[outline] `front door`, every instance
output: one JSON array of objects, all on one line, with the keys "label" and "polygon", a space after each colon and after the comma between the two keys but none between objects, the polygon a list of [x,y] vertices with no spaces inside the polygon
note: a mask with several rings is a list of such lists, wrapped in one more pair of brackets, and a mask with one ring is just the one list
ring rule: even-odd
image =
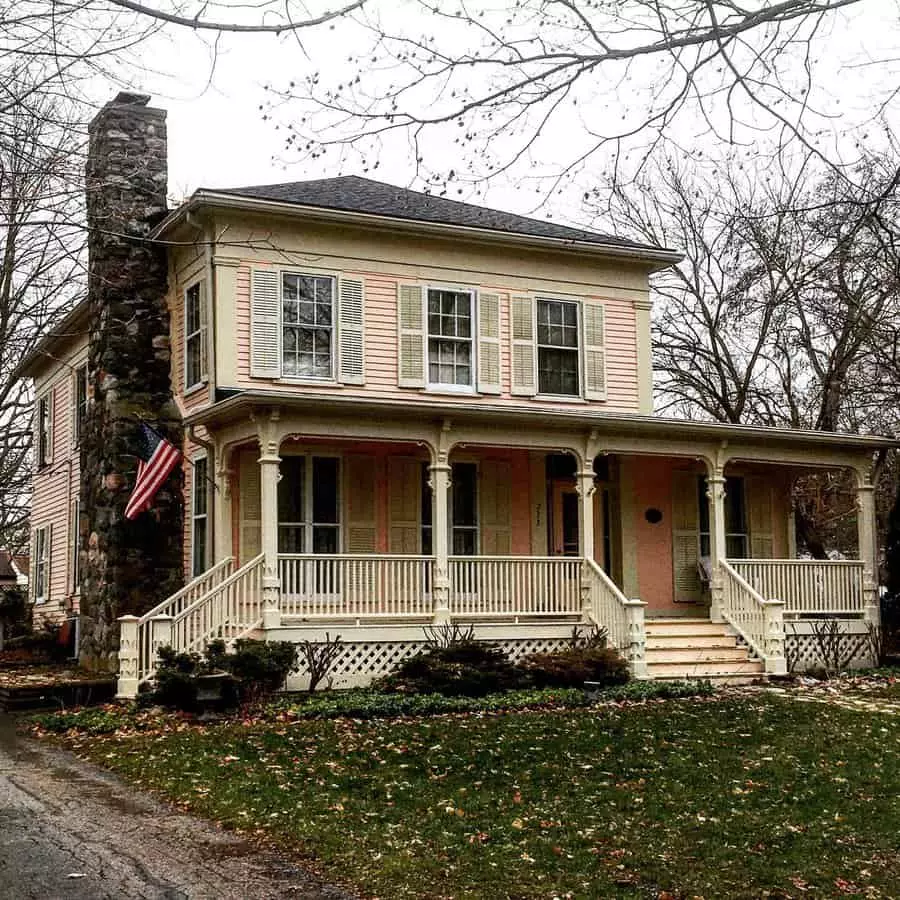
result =
[{"label": "front door", "polygon": [[550,549],[551,555],[572,556],[579,556],[579,498],[574,486],[561,482],[553,482],[551,494],[551,531]]}]

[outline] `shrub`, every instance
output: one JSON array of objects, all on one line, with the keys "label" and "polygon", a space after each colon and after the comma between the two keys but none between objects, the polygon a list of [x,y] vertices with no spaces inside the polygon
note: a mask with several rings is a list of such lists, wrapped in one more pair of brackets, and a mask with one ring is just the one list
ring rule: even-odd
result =
[{"label": "shrub", "polygon": [[427,651],[402,661],[395,671],[375,682],[379,689],[391,692],[422,693],[436,693],[448,696],[477,697],[525,685],[522,674],[506,657],[500,647],[466,637],[444,645],[434,645]]},{"label": "shrub", "polygon": [[146,696],[146,701],[187,711],[194,711],[198,706],[198,694],[203,676],[225,673],[234,680],[225,685],[223,701],[227,704],[236,700],[249,703],[257,701],[279,689],[283,684],[290,671],[296,667],[297,649],[291,642],[276,642],[266,643],[250,640],[237,640],[233,652],[227,652],[224,640],[215,640],[210,643],[203,656],[195,653],[177,653],[172,647],[161,647],[158,653],[159,659],[154,690]]},{"label": "shrub", "polygon": [[21,651],[28,655],[36,662],[42,662],[46,661],[61,662],[69,659],[69,649],[61,639],[62,628],[60,624],[45,621],[41,627],[9,640],[5,643],[8,649]]},{"label": "shrub", "polygon": [[589,644],[578,644],[555,652],[534,654],[522,660],[518,666],[537,687],[581,687],[587,682],[592,682],[602,687],[624,684],[629,678],[627,663],[615,649]]}]

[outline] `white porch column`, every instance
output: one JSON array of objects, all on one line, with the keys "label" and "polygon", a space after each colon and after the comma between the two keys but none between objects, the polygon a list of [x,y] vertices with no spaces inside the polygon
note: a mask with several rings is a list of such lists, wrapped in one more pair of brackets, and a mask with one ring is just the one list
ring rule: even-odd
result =
[{"label": "white porch column", "polygon": [[259,422],[260,466],[261,544],[264,556],[262,581],[263,599],[263,629],[276,628],[281,625],[280,595],[280,581],[278,563],[278,513],[277,504],[280,458],[280,432],[278,428],[279,415],[276,409]]},{"label": "white porch column", "polygon": [[[582,566],[587,569],[586,560],[594,560],[594,496],[596,488],[592,458],[587,458],[582,461],[581,470],[576,473],[576,490],[580,499],[579,508],[579,549],[583,561]],[[585,571],[581,578],[582,617],[585,622],[590,621],[591,606],[589,573]]]},{"label": "white porch column", "polygon": [[722,622],[721,612],[723,587],[719,561],[726,559],[725,488],[726,482],[722,466],[716,466],[707,474],[707,496],[709,507],[710,539],[711,592],[710,621]]},{"label": "white porch column", "polygon": [[875,501],[875,487],[872,481],[871,470],[866,467],[856,470],[856,496],[859,554],[864,566],[863,570],[864,616],[866,622],[876,626],[880,625],[880,602],[878,594],[878,564],[877,531]]},{"label": "white porch column", "polygon": [[437,625],[450,621],[449,535],[449,490],[451,486],[451,469],[446,454],[441,453],[430,467],[429,485],[432,491],[432,538],[435,563],[432,588],[434,621]]}]

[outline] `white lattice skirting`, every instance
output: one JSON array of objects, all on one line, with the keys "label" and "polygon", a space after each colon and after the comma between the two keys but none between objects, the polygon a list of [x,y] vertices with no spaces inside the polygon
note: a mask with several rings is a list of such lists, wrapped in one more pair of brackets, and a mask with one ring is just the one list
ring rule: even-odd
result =
[{"label": "white lattice skirting", "polygon": [[[791,671],[800,672],[821,669],[823,665],[817,641],[813,632],[813,623],[809,621],[785,622],[785,652]],[[842,658],[848,660],[847,668],[860,668],[873,665],[873,659],[868,640],[866,624],[858,620],[840,620],[843,633],[840,639],[840,651]]]},{"label": "white lattice skirting", "polygon": [[[340,633],[345,647],[330,671],[331,687],[344,688],[366,686],[374,679],[390,672],[402,661],[423,651],[428,646],[423,628],[400,626],[375,629],[369,628],[327,628],[331,638]],[[476,638],[483,640],[489,640],[502,648],[511,661],[517,661],[527,655],[559,649],[566,644],[571,634],[571,626],[482,626],[476,629]],[[269,631],[268,640],[323,641],[326,629],[295,627]],[[287,690],[305,690],[308,684],[307,674],[302,668],[298,673],[288,678]]]}]

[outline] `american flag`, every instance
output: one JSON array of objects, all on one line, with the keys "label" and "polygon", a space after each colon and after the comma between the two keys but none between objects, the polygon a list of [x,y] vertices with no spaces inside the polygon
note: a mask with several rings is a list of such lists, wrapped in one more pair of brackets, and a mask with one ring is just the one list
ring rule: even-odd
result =
[{"label": "american flag", "polygon": [[134,519],[143,511],[149,508],[156,493],[181,458],[181,452],[146,424],[142,423],[139,438],[137,455],[139,459],[135,486],[127,504],[125,512],[126,519]]}]

